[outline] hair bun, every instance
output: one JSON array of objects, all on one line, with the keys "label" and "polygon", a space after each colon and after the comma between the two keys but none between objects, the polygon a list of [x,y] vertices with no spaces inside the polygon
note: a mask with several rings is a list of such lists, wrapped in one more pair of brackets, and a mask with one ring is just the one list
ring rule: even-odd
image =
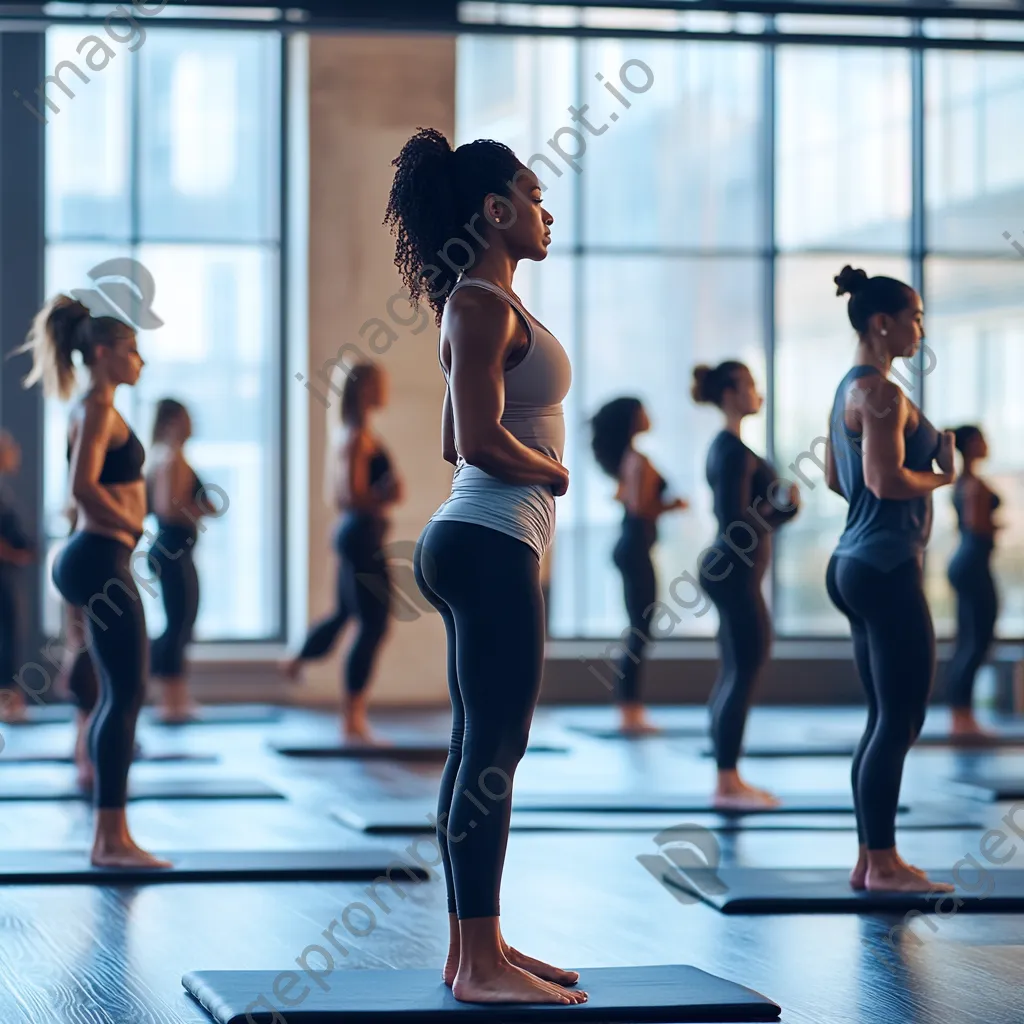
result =
[{"label": "hair bun", "polygon": [[848,294],[852,296],[858,293],[869,280],[867,273],[861,269],[855,269],[847,264],[833,280],[837,287],[837,296]]},{"label": "hair bun", "polygon": [[708,401],[706,386],[707,380],[712,368],[705,364],[700,364],[693,368],[692,379],[691,394],[694,401],[698,403],[703,403]]}]

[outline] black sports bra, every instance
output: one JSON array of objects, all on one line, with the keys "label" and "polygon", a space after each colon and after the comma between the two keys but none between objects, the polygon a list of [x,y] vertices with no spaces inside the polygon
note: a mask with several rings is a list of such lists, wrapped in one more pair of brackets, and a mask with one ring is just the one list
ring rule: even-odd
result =
[{"label": "black sports bra", "polygon": [[[142,471],[145,460],[145,450],[142,443],[134,432],[129,427],[129,437],[120,447],[107,449],[98,482],[105,485],[125,484],[140,481],[143,477]],[[72,450],[70,442],[67,447],[67,459],[70,464]]]}]

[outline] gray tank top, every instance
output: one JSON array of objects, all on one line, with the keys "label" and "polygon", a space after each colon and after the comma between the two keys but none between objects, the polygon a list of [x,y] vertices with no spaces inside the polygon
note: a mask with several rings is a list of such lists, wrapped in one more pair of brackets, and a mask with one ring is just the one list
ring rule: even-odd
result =
[{"label": "gray tank top", "polygon": [[[448,298],[462,287],[481,287],[497,295],[511,305],[525,325],[528,341],[527,352],[518,364],[504,372],[505,402],[500,424],[525,446],[540,451],[561,462],[564,450],[565,432],[562,404],[571,384],[571,367],[566,353],[556,338],[527,312],[515,297],[489,280],[462,277]],[[450,497],[436,510],[431,519],[467,522],[489,527],[523,541],[541,558],[553,539],[555,523],[555,499],[550,486],[540,484],[522,485],[506,483],[465,462],[460,453],[455,470]],[[442,361],[442,371],[447,382],[448,376]]]},{"label": "gray tank top", "polygon": [[[866,486],[863,473],[862,432],[853,432],[846,426],[845,415],[847,391],[853,381],[872,375],[881,376],[879,370],[871,366],[857,365],[847,372],[837,390],[831,414],[830,431],[836,469],[841,489],[849,504],[846,525],[835,551],[836,555],[859,559],[886,573],[911,558],[921,559],[930,535],[932,516],[931,496],[904,500],[878,499]],[[916,431],[905,438],[904,467],[921,472],[930,469],[939,447],[940,435],[920,411]]]}]

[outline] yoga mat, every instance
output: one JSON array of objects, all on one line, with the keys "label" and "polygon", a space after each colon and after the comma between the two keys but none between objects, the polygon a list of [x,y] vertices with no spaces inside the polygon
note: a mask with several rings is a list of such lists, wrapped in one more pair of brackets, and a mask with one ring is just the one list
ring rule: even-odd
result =
[{"label": "yoga mat", "polygon": [[[342,745],[333,741],[307,743],[292,745],[275,742],[270,744],[271,748],[283,756],[308,759],[390,760],[399,761],[418,761],[443,764],[447,760],[449,749],[447,741],[433,744],[412,743],[399,741],[380,745]],[[568,754],[570,748],[539,743],[528,746],[527,753]]]},{"label": "yoga mat", "polygon": [[567,725],[566,729],[594,738],[608,740],[640,741],[650,739],[698,739],[707,737],[708,729],[707,725],[697,725],[659,726],[659,732],[652,734],[632,734],[624,732],[619,728],[584,725]]},{"label": "yoga mat", "polygon": [[[588,1003],[566,1006],[526,1004],[487,1004],[458,1002],[434,970],[344,970],[331,983],[313,984],[290,963],[281,971],[195,971],[182,977],[183,986],[219,1024],[279,1024],[283,1017],[290,1024],[361,1024],[365,1021],[441,1022],[455,1019],[510,1024],[558,1019],[610,1022],[690,1022],[775,1021],[782,1011],[779,1006],[753,990],[685,965],[580,969],[578,987],[588,992]],[[279,990],[287,1002],[276,995]]]},{"label": "yoga mat", "polygon": [[[146,800],[177,800],[284,799],[282,794],[262,781],[250,779],[190,778],[182,779],[160,778],[156,779],[129,780],[129,801]],[[91,800],[92,792],[84,793],[72,778],[64,779],[19,780],[11,786],[0,775],[0,801],[56,801]]]},{"label": "yoga mat", "polygon": [[[22,753],[11,753],[9,749],[0,753],[0,765],[67,764],[74,764],[74,758],[65,751],[45,753],[26,752]],[[158,763],[162,764],[173,763],[216,763],[220,760],[216,754],[194,754],[183,752],[149,753],[144,752],[133,759],[133,763]]]},{"label": "yoga mat", "polygon": [[1018,800],[1024,799],[1024,774],[1014,774],[991,772],[961,772],[952,779],[962,790],[977,799],[992,802]]},{"label": "yoga mat", "polygon": [[182,723],[169,723],[159,720],[159,709],[151,707],[144,708],[140,717],[149,725],[167,728],[179,728],[197,725],[222,725],[274,723],[280,721],[284,714],[284,709],[275,706],[255,704],[200,705],[194,718]]},{"label": "yoga mat", "polygon": [[[809,742],[795,742],[771,744],[766,743],[746,745],[741,752],[741,757],[768,759],[829,757],[853,758],[857,741]],[[714,751],[710,748],[706,748],[700,752],[703,758],[714,758]]]},{"label": "yoga mat", "polygon": [[[511,817],[511,830],[523,831],[634,832],[652,834],[678,824],[678,816],[631,814],[601,814],[589,812],[571,812],[556,814],[515,810]],[[345,826],[367,834],[382,835],[433,834],[433,815],[425,804],[400,801],[396,807],[389,803],[364,807],[335,807],[330,812],[331,816]],[[852,814],[731,815],[693,814],[687,816],[687,822],[716,832],[765,831],[854,831],[857,825]],[[982,822],[943,813],[943,808],[935,811],[910,811],[900,819],[899,830],[977,830],[985,827]]]},{"label": "yoga mat", "polygon": [[960,885],[951,870],[927,871],[931,880],[956,884],[957,904],[951,894],[905,893],[853,891],[849,883],[849,869],[784,868],[774,869],[741,867],[687,868],[683,871],[666,861],[662,878],[664,884],[699,899],[726,914],[782,914],[883,912],[900,914],[915,910],[924,913],[937,912],[948,916],[955,912],[1024,911],[1024,870],[987,870],[986,885],[979,885],[978,873],[971,870]]},{"label": "yoga mat", "polygon": [[381,847],[324,851],[209,851],[156,853],[174,862],[172,869],[147,870],[91,867],[88,851],[0,850],[0,884],[155,884],[171,882],[259,881],[304,880],[371,881],[388,873],[399,886],[403,881],[428,879],[428,873],[414,864],[406,868],[397,855]]}]

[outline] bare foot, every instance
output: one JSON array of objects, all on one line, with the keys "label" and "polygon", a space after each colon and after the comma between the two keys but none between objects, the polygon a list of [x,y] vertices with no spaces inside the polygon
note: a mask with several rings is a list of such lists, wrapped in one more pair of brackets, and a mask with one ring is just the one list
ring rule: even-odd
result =
[{"label": "bare foot", "polygon": [[442,977],[445,984],[449,987],[453,985],[457,974],[460,962],[460,954],[458,950],[450,948],[442,973]]},{"label": "bare foot", "polygon": [[866,885],[866,879],[868,864],[866,855],[862,852],[858,859],[857,863],[851,872],[850,879],[851,888],[858,891],[864,890]]},{"label": "bare foot", "polygon": [[160,859],[143,850],[130,839],[126,841],[94,844],[91,856],[92,865],[98,867],[109,867],[147,869],[166,869],[173,866],[170,861]]},{"label": "bare foot", "polygon": [[899,864],[883,870],[869,866],[865,879],[865,888],[869,891],[914,892],[953,892],[956,888],[950,884],[930,881],[925,874],[903,864]]},{"label": "bare foot", "polygon": [[622,704],[620,708],[621,719],[619,729],[622,734],[630,736],[640,736],[656,734],[662,731],[647,719],[643,704]]},{"label": "bare foot", "polygon": [[564,986],[571,986],[576,984],[580,978],[578,972],[560,969],[544,962],[528,956],[505,944],[503,951],[509,963],[545,981]]},{"label": "bare foot", "polygon": [[964,742],[968,744],[973,740],[982,743],[992,739],[995,734],[981,725],[975,717],[972,711],[962,711],[954,710],[951,717],[950,737]]},{"label": "bare foot", "polygon": [[13,688],[0,689],[0,722],[8,724],[19,724],[27,721],[27,714],[25,696],[21,691]]},{"label": "bare foot", "polygon": [[91,792],[94,786],[95,774],[92,762],[87,758],[83,761],[76,762],[76,782],[79,788],[86,792]]},{"label": "bare foot", "polygon": [[774,808],[781,805],[781,800],[769,792],[742,783],[740,787],[724,791],[720,789],[716,790],[713,799],[713,804],[716,808],[726,810],[757,810]]},{"label": "bare foot", "polygon": [[574,1003],[586,1001],[586,993],[578,992],[571,993],[507,962],[503,961],[485,976],[475,977],[461,971],[457,974],[452,987],[455,998],[461,1002],[480,1003],[526,1003],[570,1005]]}]

